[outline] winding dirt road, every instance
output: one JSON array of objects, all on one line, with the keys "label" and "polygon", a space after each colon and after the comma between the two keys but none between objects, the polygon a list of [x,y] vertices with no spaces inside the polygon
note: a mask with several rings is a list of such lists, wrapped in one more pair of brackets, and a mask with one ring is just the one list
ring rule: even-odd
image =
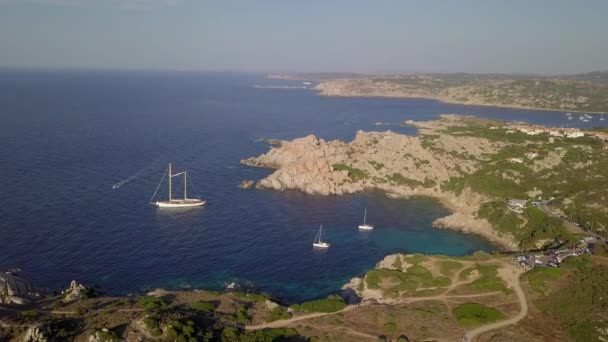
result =
[{"label": "winding dirt road", "polygon": [[493,323],[479,327],[467,332],[463,338],[464,341],[469,342],[474,340],[479,335],[486,332],[504,327],[510,325],[515,324],[524,318],[528,312],[528,306],[525,295],[521,287],[519,279],[520,273],[512,268],[502,275],[509,278],[509,281],[516,293],[520,304],[521,309],[518,315],[509,319]]},{"label": "winding dirt road", "polygon": [[257,330],[269,328],[277,328],[285,326],[297,321],[320,317],[328,315],[332,315],[349,311],[355,309],[358,305],[348,305],[343,309],[335,312],[327,313],[314,313],[297,316],[288,319],[280,320],[275,321],[258,325],[246,325],[245,328],[247,330]]}]

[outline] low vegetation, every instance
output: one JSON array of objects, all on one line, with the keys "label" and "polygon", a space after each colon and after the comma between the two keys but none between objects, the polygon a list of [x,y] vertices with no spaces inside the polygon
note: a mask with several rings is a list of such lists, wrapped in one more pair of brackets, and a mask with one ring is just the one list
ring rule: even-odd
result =
[{"label": "low vegetation", "polygon": [[347,171],[348,173],[349,178],[350,178],[354,181],[355,181],[367,178],[368,176],[367,172],[363,170],[354,167],[341,163],[337,164],[334,164],[332,168],[336,171]]},{"label": "low vegetation", "polygon": [[419,264],[415,264],[408,268],[406,272],[396,270],[382,269],[375,269],[368,272],[364,278],[368,288],[373,289],[381,289],[385,296],[391,298],[396,298],[400,296],[410,296],[417,295],[417,288],[440,288],[450,286],[450,278],[441,276],[434,277],[428,269]]},{"label": "low vegetation", "polygon": [[568,258],[557,268],[544,268],[536,269],[525,274],[524,278],[527,282],[531,293],[533,303],[538,310],[549,316],[543,318],[555,321],[554,326],[576,341],[600,341],[608,338],[608,285],[608,265],[603,257],[584,256],[575,258]]},{"label": "low vegetation", "polygon": [[294,311],[307,312],[326,312],[326,313],[339,311],[345,308],[347,305],[341,297],[336,295],[333,295],[323,299],[313,301],[305,302],[301,304],[295,304],[289,307]]},{"label": "low vegetation", "polygon": [[453,311],[454,316],[460,325],[466,328],[470,328],[498,321],[504,318],[504,315],[499,310],[477,303],[465,303],[457,306]]}]

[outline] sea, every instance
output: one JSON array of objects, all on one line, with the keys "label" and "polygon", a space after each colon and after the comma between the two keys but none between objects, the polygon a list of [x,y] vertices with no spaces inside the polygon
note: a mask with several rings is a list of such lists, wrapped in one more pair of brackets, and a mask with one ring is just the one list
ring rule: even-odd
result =
[{"label": "sea", "polygon": [[[263,74],[127,71],[0,70],[0,270],[16,268],[36,286],[54,289],[66,288],[72,279],[94,286],[109,295],[139,294],[152,289],[222,289],[233,281],[290,303],[320,298],[339,291],[342,284],[371,268],[386,255],[396,252],[465,255],[499,248],[479,236],[432,228],[432,221],[449,213],[431,198],[390,199],[378,192],[369,192],[345,196],[311,196],[295,191],[281,192],[237,187],[245,179],[260,179],[274,171],[240,165],[239,160],[264,153],[270,149],[264,139],[289,139],[314,134],[324,139],[352,140],[358,130],[375,131],[391,130],[405,134],[416,134],[415,128],[399,125],[406,120],[433,120],[445,112],[508,120],[521,120],[549,126],[598,126],[607,123],[596,116],[588,123],[567,119],[564,113],[455,105],[420,99],[321,97],[313,89],[299,88],[303,82],[266,79]],[[205,207],[182,210],[159,209],[149,204],[169,162],[176,172],[188,170],[189,194],[209,201]],[[311,244],[321,223],[330,248],[324,251],[314,250]],[[358,231],[365,207],[368,221],[376,226],[373,231]],[[174,177],[174,196],[183,196],[181,178]],[[167,198],[166,182],[159,187],[157,199]]]}]

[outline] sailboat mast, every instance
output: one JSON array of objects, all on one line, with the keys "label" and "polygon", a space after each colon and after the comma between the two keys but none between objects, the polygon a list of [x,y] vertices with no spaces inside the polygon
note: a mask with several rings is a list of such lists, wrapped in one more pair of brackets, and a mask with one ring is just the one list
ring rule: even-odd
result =
[{"label": "sailboat mast", "polygon": [[168,183],[169,187],[169,194],[168,198],[170,203],[172,199],[172,174],[171,163],[169,163],[169,179]]},{"label": "sailboat mast", "polygon": [[364,210],[364,221],[363,223],[365,226],[366,222],[366,207]]},{"label": "sailboat mast", "polygon": [[187,178],[186,174],[187,174],[185,170],[184,173],[184,202],[187,198]]},{"label": "sailboat mast", "polygon": [[322,231],[322,224],[320,225],[319,236],[319,243],[321,243]]}]

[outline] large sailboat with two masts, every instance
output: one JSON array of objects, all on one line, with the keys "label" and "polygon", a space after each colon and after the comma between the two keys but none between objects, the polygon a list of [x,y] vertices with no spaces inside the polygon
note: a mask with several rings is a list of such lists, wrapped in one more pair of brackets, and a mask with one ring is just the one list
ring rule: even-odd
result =
[{"label": "large sailboat with two masts", "polygon": [[[205,205],[206,201],[199,198],[187,198],[188,188],[188,184],[187,171],[180,172],[175,174],[172,173],[172,166],[173,165],[169,164],[168,168],[160,182],[154,194],[151,199],[150,203],[158,207],[163,208],[176,208],[197,207]],[[183,182],[184,186],[183,193],[183,198],[172,198],[172,178],[174,177],[183,176]],[[168,173],[168,201],[153,201],[164,179],[164,178]]]}]

